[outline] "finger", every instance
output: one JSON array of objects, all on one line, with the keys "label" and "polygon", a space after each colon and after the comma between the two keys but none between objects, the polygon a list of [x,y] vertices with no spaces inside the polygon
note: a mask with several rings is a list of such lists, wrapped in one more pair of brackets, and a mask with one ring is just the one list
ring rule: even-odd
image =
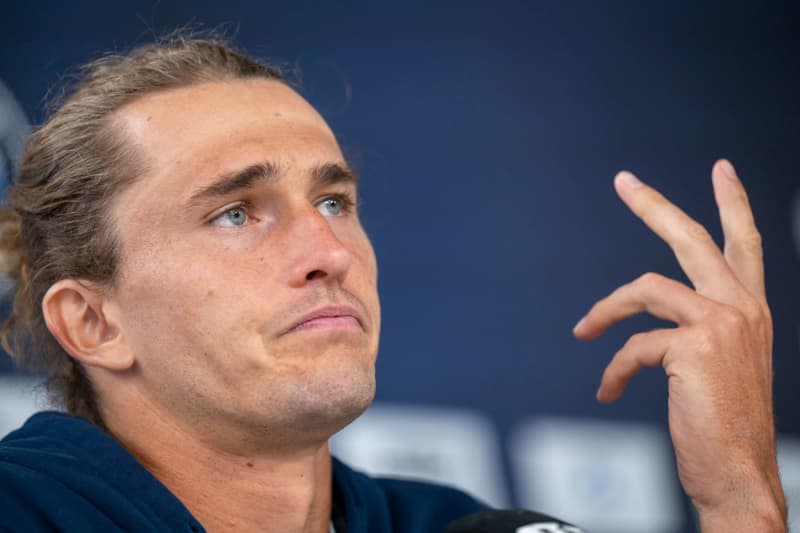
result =
[{"label": "finger", "polygon": [[683,284],[658,274],[647,273],[632,282],[618,288],[608,296],[598,301],[572,331],[577,337],[585,340],[599,336],[615,323],[642,312],[647,312],[657,317],[674,322],[680,325],[689,325],[704,320],[713,303]]},{"label": "finger", "polygon": [[692,219],[653,188],[643,184],[631,173],[625,171],[618,173],[615,179],[615,188],[622,199],[641,220],[670,246],[682,268],[698,292],[726,303],[732,303],[730,295],[735,293],[737,284],[733,274],[719,249],[704,227]]},{"label": "finger", "polygon": [[715,198],[718,206],[725,241],[724,256],[730,267],[738,279],[751,294],[762,302],[766,301],[764,283],[763,254],[760,234],[757,230],[746,192],[733,167],[727,160],[722,159],[716,162],[712,171]]},{"label": "finger", "polygon": [[630,337],[626,343],[615,355],[605,369],[597,393],[597,399],[604,403],[609,403],[617,400],[623,393],[631,379],[644,367],[654,367],[661,366],[665,355],[668,351],[675,337],[679,335],[679,329],[658,329],[649,332],[636,334]]}]

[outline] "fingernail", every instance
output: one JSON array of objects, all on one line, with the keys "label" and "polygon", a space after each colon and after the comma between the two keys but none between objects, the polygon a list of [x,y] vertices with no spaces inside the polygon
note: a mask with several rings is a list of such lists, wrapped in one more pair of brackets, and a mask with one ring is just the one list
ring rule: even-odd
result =
[{"label": "fingernail", "polygon": [[621,171],[616,175],[631,189],[635,189],[640,188],[643,184],[636,176],[631,173],[627,171]]},{"label": "fingernail", "polygon": [[739,181],[737,176],[734,168],[730,162],[726,159],[722,159],[719,164],[720,168],[725,176],[734,181]]},{"label": "fingernail", "polygon": [[573,334],[574,334],[584,325],[586,321],[586,317],[582,317],[573,328]]}]

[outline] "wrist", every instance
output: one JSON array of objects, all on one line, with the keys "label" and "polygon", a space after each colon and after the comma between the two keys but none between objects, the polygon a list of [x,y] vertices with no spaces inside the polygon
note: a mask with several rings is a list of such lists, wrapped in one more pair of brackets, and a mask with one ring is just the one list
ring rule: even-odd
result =
[{"label": "wrist", "polygon": [[763,533],[786,533],[787,529],[785,509],[773,497],[756,502],[751,501],[744,505],[740,503],[715,510],[698,510],[701,533],[718,533],[734,531],[748,531]]}]

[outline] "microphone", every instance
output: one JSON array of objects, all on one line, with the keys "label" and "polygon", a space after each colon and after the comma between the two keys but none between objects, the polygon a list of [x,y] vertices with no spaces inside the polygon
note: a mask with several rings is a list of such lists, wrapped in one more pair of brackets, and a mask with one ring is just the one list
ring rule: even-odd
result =
[{"label": "microphone", "polygon": [[490,510],[472,514],[452,522],[447,528],[446,533],[586,533],[582,529],[552,517],[538,513],[524,510]]}]

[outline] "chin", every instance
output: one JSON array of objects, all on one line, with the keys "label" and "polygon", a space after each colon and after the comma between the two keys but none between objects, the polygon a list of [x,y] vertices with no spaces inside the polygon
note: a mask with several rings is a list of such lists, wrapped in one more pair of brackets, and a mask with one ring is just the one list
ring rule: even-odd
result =
[{"label": "chin", "polygon": [[292,431],[313,439],[326,440],[356,419],[370,406],[375,394],[375,382],[373,370],[359,372],[351,368],[347,371],[340,367],[334,371],[325,375],[317,375],[315,379],[305,381],[291,391],[288,391],[284,422]]}]

